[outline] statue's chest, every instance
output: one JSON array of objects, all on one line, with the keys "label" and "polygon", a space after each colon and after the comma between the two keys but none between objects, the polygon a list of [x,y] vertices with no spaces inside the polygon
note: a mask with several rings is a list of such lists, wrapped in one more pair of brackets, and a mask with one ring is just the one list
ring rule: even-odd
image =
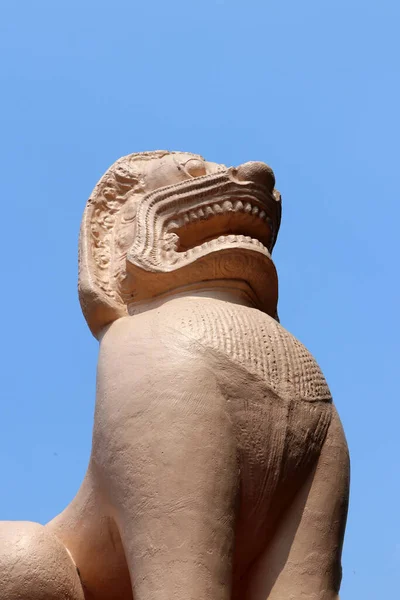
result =
[{"label": "statue's chest", "polygon": [[[206,362],[211,381],[216,381],[215,400],[210,394],[210,402],[215,403],[222,396],[225,401],[226,412],[233,428],[240,470],[241,490],[239,524],[237,535],[238,548],[243,548],[243,555],[251,555],[258,542],[260,527],[267,536],[273,533],[268,528],[278,519],[285,502],[290,501],[317,460],[332,417],[331,395],[326,382],[316,362],[303,345],[273,319],[258,310],[212,299],[201,302],[189,300],[184,307],[181,301],[173,325],[188,339],[195,340],[201,347],[198,352],[199,362],[209,352]],[[229,437],[231,429],[227,427],[224,435]]]},{"label": "statue's chest", "polygon": [[280,395],[310,401],[331,401],[331,394],[325,379],[316,361],[302,344],[272,318],[255,309],[226,302],[210,300],[200,303],[189,300],[185,309],[181,304],[178,318],[180,330],[198,341],[202,346],[229,357],[231,361],[259,377],[274,391]]}]

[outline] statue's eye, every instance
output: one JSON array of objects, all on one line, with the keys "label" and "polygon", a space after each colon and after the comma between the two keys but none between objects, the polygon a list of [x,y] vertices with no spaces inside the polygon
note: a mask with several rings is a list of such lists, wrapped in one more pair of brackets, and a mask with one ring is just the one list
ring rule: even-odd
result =
[{"label": "statue's eye", "polygon": [[193,177],[197,177],[201,176],[206,175],[206,169],[205,164],[202,160],[193,158],[187,161],[184,166],[187,173]]}]

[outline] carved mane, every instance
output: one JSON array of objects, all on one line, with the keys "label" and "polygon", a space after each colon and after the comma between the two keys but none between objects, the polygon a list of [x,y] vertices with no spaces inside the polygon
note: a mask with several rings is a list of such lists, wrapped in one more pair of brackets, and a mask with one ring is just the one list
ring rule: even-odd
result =
[{"label": "carved mane", "polygon": [[[158,159],[175,152],[160,150],[127,155],[119,159],[107,170],[94,189],[88,201],[84,212],[80,231],[79,250],[79,273],[78,288],[81,307],[85,318],[94,336],[97,337],[105,326],[115,320],[128,314],[126,304],[121,297],[119,284],[125,273],[126,254],[129,247],[129,235],[135,216],[134,200],[136,195],[146,193],[145,186],[143,163],[150,160]],[[190,153],[183,153],[193,156],[198,156]]]}]

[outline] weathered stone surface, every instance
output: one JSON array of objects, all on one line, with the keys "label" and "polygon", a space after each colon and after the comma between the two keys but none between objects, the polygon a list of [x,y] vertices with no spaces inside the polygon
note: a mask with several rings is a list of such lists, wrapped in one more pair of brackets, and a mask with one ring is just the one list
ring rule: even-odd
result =
[{"label": "weathered stone surface", "polygon": [[101,179],[88,202],[81,227],[79,289],[82,308],[91,331],[100,341],[96,407],[91,458],[84,482],[73,502],[47,526],[19,523],[0,524],[2,538],[0,588],[1,598],[124,600],[160,600],[176,598],[235,600],[337,599],[341,575],[340,557],[347,511],[349,468],[347,446],[325,379],[311,354],[277,320],[278,282],[271,254],[280,227],[281,205],[272,170],[262,162],[251,162],[232,168],[205,161],[195,154],[160,152],[129,155],[117,161]]}]

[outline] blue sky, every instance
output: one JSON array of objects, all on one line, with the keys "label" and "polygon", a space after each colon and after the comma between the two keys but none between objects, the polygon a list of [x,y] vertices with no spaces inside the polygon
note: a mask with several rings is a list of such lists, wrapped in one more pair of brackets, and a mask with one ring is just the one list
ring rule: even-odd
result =
[{"label": "blue sky", "polygon": [[280,278],[280,315],[282,324],[303,341],[320,362],[332,390],[348,438],[352,461],[351,501],[343,561],[342,600],[396,598],[400,584],[399,441],[398,363],[399,355],[399,307],[398,230],[400,216],[398,174],[400,128],[399,37],[400,4],[394,0],[274,1],[132,2],[6,1],[0,7],[1,89],[0,106],[3,227],[0,242],[3,287],[0,299],[2,313],[0,456],[3,492],[0,496],[0,518],[47,521],[72,499],[84,474],[90,449],[94,399],[97,344],[90,334],[81,315],[76,292],[78,230],[84,204],[99,177],[115,159],[130,152],[161,148],[199,152],[209,160],[235,165],[248,160],[264,160],[274,168],[283,199],[283,223],[274,255]]}]

